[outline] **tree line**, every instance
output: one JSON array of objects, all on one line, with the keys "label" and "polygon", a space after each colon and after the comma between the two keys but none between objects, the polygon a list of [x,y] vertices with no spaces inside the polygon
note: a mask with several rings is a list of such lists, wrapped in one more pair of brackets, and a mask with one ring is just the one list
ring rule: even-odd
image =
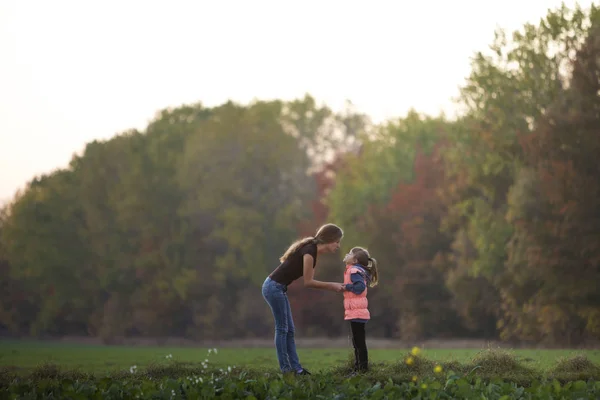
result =
[{"label": "tree line", "polygon": [[[346,231],[341,250],[364,245],[380,263],[381,285],[369,292],[372,321],[369,328],[371,336],[411,340],[446,337],[468,337],[567,345],[600,339],[600,167],[596,159],[600,151],[600,13],[597,8],[563,7],[511,34],[498,30],[488,51],[476,53],[458,100],[464,111],[456,120],[414,112],[376,125],[349,103],[342,112],[334,112],[308,95],[292,101],[257,101],[244,106],[231,101],[212,108],[199,103],[160,111],[144,131],[130,130],[104,141],[93,141],[64,168],[34,178],[0,212],[0,332],[20,336],[93,335],[110,343],[121,336],[181,336],[193,339],[271,337],[273,319],[260,291],[261,284],[291,240],[313,233],[320,224],[333,221]],[[289,291],[298,332],[302,336],[335,336],[346,333],[341,296],[305,289],[296,282]],[[320,260],[316,276],[325,280],[342,280],[343,266],[338,255]]]}]

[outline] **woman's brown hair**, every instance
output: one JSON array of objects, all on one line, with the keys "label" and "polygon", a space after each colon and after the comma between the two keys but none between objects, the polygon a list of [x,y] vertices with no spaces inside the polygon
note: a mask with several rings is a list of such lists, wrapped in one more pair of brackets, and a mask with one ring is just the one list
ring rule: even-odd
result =
[{"label": "woman's brown hair", "polygon": [[341,228],[334,224],[329,223],[322,226],[318,229],[314,237],[306,237],[295,242],[291,244],[284,254],[280,258],[280,262],[284,262],[288,257],[299,249],[303,246],[309,243],[320,244],[328,244],[333,243],[339,240],[343,237],[343,232]]}]

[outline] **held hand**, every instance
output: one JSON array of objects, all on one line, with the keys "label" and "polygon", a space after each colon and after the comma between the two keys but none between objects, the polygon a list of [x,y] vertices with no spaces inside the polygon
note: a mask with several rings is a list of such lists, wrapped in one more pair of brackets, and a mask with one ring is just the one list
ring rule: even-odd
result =
[{"label": "held hand", "polygon": [[329,288],[331,291],[338,292],[338,294],[341,290],[341,285],[338,283],[331,282],[330,284],[329,282]]},{"label": "held hand", "polygon": [[343,292],[345,289],[345,285],[343,284],[336,284],[339,285],[336,291],[339,292]]}]

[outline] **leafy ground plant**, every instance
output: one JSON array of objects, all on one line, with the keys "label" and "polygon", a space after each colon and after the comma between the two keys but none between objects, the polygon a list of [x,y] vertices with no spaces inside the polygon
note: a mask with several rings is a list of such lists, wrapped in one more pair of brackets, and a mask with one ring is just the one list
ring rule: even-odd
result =
[{"label": "leafy ground plant", "polygon": [[419,348],[415,348],[395,363],[374,363],[369,374],[351,375],[350,361],[324,372],[305,377],[283,376],[276,369],[263,368],[241,368],[234,366],[221,367],[211,365],[209,357],[217,351],[212,348],[200,363],[179,362],[170,355],[164,356],[164,361],[141,368],[133,365],[129,368],[102,376],[70,369],[63,369],[53,364],[44,364],[29,373],[6,367],[0,369],[0,398],[22,398],[41,399],[60,398],[85,399],[89,398],[108,399],[139,398],[186,399],[224,398],[267,399],[337,399],[366,398],[370,399],[413,398],[444,399],[451,398],[474,399],[507,399],[600,398],[600,368],[583,355],[560,359],[546,372],[523,366],[516,356],[509,352],[489,349],[476,354],[468,363],[450,362],[441,363],[427,359]]},{"label": "leafy ground plant", "polygon": [[112,399],[140,398],[183,399],[207,399],[217,397],[228,399],[349,399],[353,398],[382,399],[402,398],[441,399],[459,398],[464,399],[499,399],[503,400],[515,398],[532,399],[542,399],[561,398],[567,399],[596,398],[600,397],[600,382],[590,380],[570,382],[564,385],[557,381],[538,383],[525,387],[509,382],[499,380],[487,382],[480,378],[473,380],[450,374],[446,375],[444,382],[426,379],[419,382],[405,382],[397,383],[391,380],[374,382],[364,376],[359,376],[343,379],[332,374],[324,374],[299,378],[274,375],[252,376],[242,372],[226,376],[212,374],[209,379],[198,376],[180,378],[142,379],[118,379],[107,377],[99,379],[82,380],[62,379],[42,379],[35,382],[29,379],[18,379],[0,389],[1,398],[22,398],[41,399],[60,398],[83,399],[93,398]]}]

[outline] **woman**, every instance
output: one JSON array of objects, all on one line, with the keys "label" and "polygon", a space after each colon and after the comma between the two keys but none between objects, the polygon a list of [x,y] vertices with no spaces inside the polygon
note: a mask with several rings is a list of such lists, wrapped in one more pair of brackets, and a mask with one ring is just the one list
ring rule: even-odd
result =
[{"label": "woman", "polygon": [[275,321],[275,344],[280,368],[283,373],[292,372],[302,375],[311,374],[301,366],[296,350],[294,335],[295,330],[289,301],[286,293],[288,285],[302,276],[305,287],[342,292],[344,288],[343,283],[327,282],[318,281],[314,279],[314,269],[316,265],[318,254],[332,253],[338,250],[344,232],[337,226],[333,224],[326,224],[319,228],[315,236],[302,239],[295,242],[290,246],[280,259],[280,264],[265,280],[262,287],[262,294],[272,311]]}]

